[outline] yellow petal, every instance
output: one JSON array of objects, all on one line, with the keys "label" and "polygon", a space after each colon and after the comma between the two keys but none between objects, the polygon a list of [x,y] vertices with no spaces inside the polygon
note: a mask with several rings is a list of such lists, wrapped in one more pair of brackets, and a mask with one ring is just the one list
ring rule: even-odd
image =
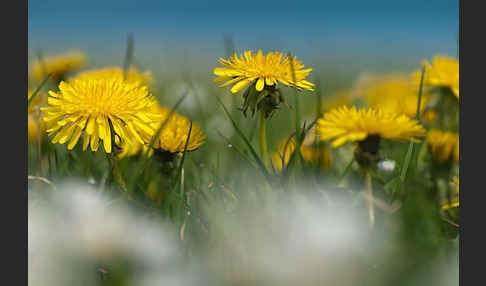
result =
[{"label": "yellow petal", "polygon": [[77,143],[82,133],[82,129],[80,128],[76,128],[74,131],[73,136],[69,144],[68,145],[68,150],[72,150]]},{"label": "yellow petal", "polygon": [[236,93],[242,89],[250,83],[250,80],[243,80],[239,82],[234,85],[231,89],[232,94],[233,93]]},{"label": "yellow petal", "polygon": [[258,91],[262,91],[264,87],[265,83],[264,85],[264,78],[259,78],[256,84],[256,90]]}]

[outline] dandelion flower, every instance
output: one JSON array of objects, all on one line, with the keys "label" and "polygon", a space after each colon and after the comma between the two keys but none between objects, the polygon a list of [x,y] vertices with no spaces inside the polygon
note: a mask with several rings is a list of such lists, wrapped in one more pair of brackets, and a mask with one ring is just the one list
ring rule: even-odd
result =
[{"label": "dandelion flower", "polygon": [[[38,132],[42,136],[46,129],[46,125],[42,118],[42,113],[40,110],[41,106],[46,103],[46,97],[42,96],[42,94],[37,94],[37,95],[28,106],[28,141],[34,141],[38,140]],[[32,90],[28,89],[28,100],[30,100],[33,94]]]},{"label": "dandelion flower", "polygon": [[318,121],[318,129],[321,140],[328,140],[333,139],[332,146],[337,148],[349,141],[363,141],[370,136],[377,136],[380,138],[395,140],[404,140],[417,141],[417,137],[422,137],[426,135],[425,129],[416,121],[403,114],[398,114],[380,109],[370,108],[357,110],[354,106],[350,108],[343,106],[324,114]]},{"label": "dandelion flower", "polygon": [[153,149],[146,153],[148,149],[149,144],[141,144],[140,142],[136,141],[125,141],[121,147],[121,151],[118,156],[118,158],[122,158],[134,156],[141,154],[146,154],[150,157],[153,153]]},{"label": "dandelion flower", "polygon": [[152,75],[150,71],[141,72],[134,67],[128,69],[125,77],[123,69],[119,67],[107,67],[100,69],[96,69],[85,71],[79,74],[74,78],[79,79],[103,79],[107,80],[108,79],[115,78],[120,80],[124,80],[129,83],[135,83],[137,82],[144,85],[152,83]]},{"label": "dandelion flower", "polygon": [[[305,80],[311,71],[311,68],[305,69],[303,64],[295,58],[291,59],[286,55],[277,51],[269,53],[265,56],[260,49],[255,56],[251,51],[247,51],[238,58],[237,54],[230,57],[229,60],[219,59],[219,62],[226,67],[220,68],[214,68],[214,74],[219,76],[213,80],[217,82],[227,81],[219,86],[221,87],[234,84],[231,90],[232,94],[241,90],[251,82],[256,80],[256,90],[261,91],[267,86],[271,86],[275,85],[279,82],[285,85],[301,89],[313,91],[314,84]],[[295,81],[293,80],[292,69],[292,64],[295,72]]]},{"label": "dandelion flower", "polygon": [[[412,80],[408,77],[400,75],[392,75],[369,81],[362,89],[362,95],[369,104],[369,106],[387,110],[400,114],[405,114],[410,117],[415,117],[416,115],[418,102],[418,86],[414,84]],[[421,98],[420,114],[423,111],[431,98],[431,94],[423,94]]]},{"label": "dandelion flower", "polygon": [[[152,128],[157,131],[165,121],[169,118],[161,130],[159,138],[154,142],[154,148],[173,153],[183,152],[185,147],[191,123],[191,120],[175,112],[171,114],[171,110],[162,106],[156,106],[155,109],[160,118],[155,122],[151,124]],[[193,123],[190,137],[187,148],[187,151],[192,151],[201,147],[205,142],[206,137],[201,129]],[[151,138],[146,138],[146,142],[150,142]]]},{"label": "dandelion flower", "polygon": [[215,68],[213,72],[218,77],[214,79],[214,82],[223,82],[220,87],[232,85],[231,92],[236,93],[243,89],[250,84],[250,86],[243,95],[244,101],[243,105],[241,109],[245,115],[249,108],[253,115],[257,109],[262,111],[266,118],[270,117],[274,110],[278,109],[281,102],[284,102],[284,98],[277,86],[278,83],[295,88],[298,90],[306,90],[313,91],[314,84],[307,81],[306,78],[312,70],[311,68],[305,69],[303,64],[294,57],[292,58],[277,51],[269,53],[265,56],[260,49],[255,56],[251,51],[247,51],[239,56],[236,53],[227,60],[221,58],[219,61],[224,67]]},{"label": "dandelion flower", "polygon": [[444,131],[433,129],[428,132],[427,139],[427,143],[431,152],[433,156],[438,162],[443,163],[450,161],[457,163],[459,162],[459,137],[458,133],[448,131]]},{"label": "dandelion flower", "polygon": [[[434,87],[449,88],[455,96],[459,99],[459,61],[456,59],[444,56],[435,56],[431,64],[425,60],[424,64],[425,68],[424,82],[424,86]],[[416,80],[420,81],[421,72],[416,72],[415,75]]]},{"label": "dandelion flower", "polygon": [[322,109],[320,109],[324,112],[326,112],[340,106],[351,106],[352,104],[353,98],[350,90],[339,90],[334,94],[330,97],[325,97],[323,98]]},{"label": "dandelion flower", "polygon": [[[154,143],[154,149],[158,149],[163,152],[176,153],[182,153],[186,143],[191,121],[187,118],[173,111],[172,114],[160,132],[160,136]],[[152,140],[152,136],[144,138],[144,144],[140,144],[140,142],[126,142],[122,147],[122,151],[119,155],[120,158],[137,155],[141,153],[146,153],[150,142]],[[193,123],[190,138],[188,144],[187,151],[192,151],[197,149],[203,145],[206,137],[198,126]],[[170,114],[170,109],[157,105],[152,108],[155,113],[159,115],[159,119],[151,124],[155,134]],[[152,156],[154,150],[152,149],[147,154],[148,156]]]},{"label": "dandelion flower", "polygon": [[456,190],[456,195],[452,202],[442,206],[442,210],[447,210],[451,208],[455,208],[460,206],[459,199],[459,178],[456,176],[454,176],[451,183],[455,186]]},{"label": "dandelion flower", "polygon": [[[44,119],[50,127],[47,131],[49,135],[54,135],[51,143],[58,143],[63,144],[69,141],[67,146],[69,150],[73,149],[83,133],[83,151],[90,145],[92,151],[97,151],[101,140],[106,153],[111,153],[113,143],[120,145],[125,141],[137,141],[143,144],[142,138],[152,135],[154,131],[150,124],[160,117],[152,109],[156,102],[145,86],[124,82],[116,79],[104,80],[76,79],[68,82],[61,82],[59,86],[59,93],[49,91],[48,106],[41,109],[46,112]],[[112,142],[112,134],[114,134],[114,142]]]},{"label": "dandelion flower", "polygon": [[[326,169],[330,166],[332,161],[332,157],[330,152],[326,146],[315,142],[316,135],[314,130],[311,130],[304,140],[301,146],[300,150],[303,158],[306,162],[313,163],[320,163],[322,168]],[[281,172],[284,166],[285,166],[289,163],[291,155],[295,150],[295,142],[294,138],[290,138],[284,140],[279,143],[278,148],[278,152],[274,152],[271,157],[272,164],[276,171]]]},{"label": "dandelion flower", "polygon": [[79,52],[72,52],[68,53],[59,55],[45,58],[41,62],[38,60],[33,63],[32,70],[31,72],[34,80],[39,81],[43,80],[47,75],[47,74],[51,74],[52,79],[57,82],[64,80],[66,75],[71,72],[75,71],[83,67],[86,63],[86,58],[84,54]]}]

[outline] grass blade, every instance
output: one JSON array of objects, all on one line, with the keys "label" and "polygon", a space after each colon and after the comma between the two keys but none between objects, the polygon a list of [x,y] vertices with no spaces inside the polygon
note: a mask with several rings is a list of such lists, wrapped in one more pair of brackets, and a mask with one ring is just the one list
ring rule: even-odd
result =
[{"label": "grass blade", "polygon": [[51,74],[48,74],[43,80],[40,84],[32,94],[31,98],[29,99],[28,100],[28,106],[29,108],[30,104],[34,99],[48,80],[50,78]]},{"label": "grass blade", "polygon": [[131,32],[128,36],[127,43],[127,48],[125,57],[124,62],[123,68],[124,74],[124,79],[126,76],[126,74],[129,68],[133,61],[134,49],[134,40],[133,35]]},{"label": "grass blade", "polygon": [[216,97],[224,112],[232,124],[235,129],[237,133],[243,140],[247,146],[261,171],[268,180],[271,181],[271,177],[266,168],[260,157],[259,157],[254,149],[251,145],[251,144],[243,133],[239,128],[224,105],[219,98],[220,97]]},{"label": "grass blade", "polygon": [[344,178],[345,178],[352,166],[355,161],[355,157],[353,156],[351,161],[348,163],[338,181],[337,185],[340,185],[342,182]]},{"label": "grass blade", "polygon": [[[403,183],[404,182],[406,178],[407,172],[413,153],[414,142],[409,142],[409,146],[404,162],[400,175],[400,179]],[[420,123],[420,110],[421,100],[423,89],[423,82],[425,71],[425,65],[422,69],[420,82],[418,94],[418,99],[416,115],[415,119],[416,118]]]},{"label": "grass blade", "polygon": [[181,179],[183,169],[183,165],[185,160],[187,149],[189,142],[192,130],[193,124],[191,119],[190,124],[190,126],[187,139],[186,140],[184,150],[182,156],[181,161],[179,165],[176,180],[176,184],[179,184],[181,188],[180,192],[181,196],[182,198],[183,196],[183,188],[182,183],[179,182],[180,177]]}]

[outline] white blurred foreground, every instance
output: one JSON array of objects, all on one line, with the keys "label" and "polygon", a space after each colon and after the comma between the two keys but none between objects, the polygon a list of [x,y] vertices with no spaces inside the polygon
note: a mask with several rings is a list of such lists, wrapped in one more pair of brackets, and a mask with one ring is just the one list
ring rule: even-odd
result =
[{"label": "white blurred foreground", "polygon": [[[48,195],[42,194],[36,190],[29,190],[28,223],[28,269],[29,285],[49,286],[66,285],[105,285],[107,275],[117,285],[301,285],[386,285],[387,270],[379,267],[394,258],[381,255],[381,246],[374,243],[379,235],[393,242],[393,237],[370,229],[366,212],[359,212],[340,197],[332,197],[325,208],[320,204],[294,196],[292,200],[272,204],[267,208],[244,209],[233,213],[214,212],[207,245],[188,257],[179,239],[179,230],[164,222],[142,215],[90,186],[73,183],[57,186],[57,191],[45,189]],[[458,285],[458,258],[456,254],[427,264],[416,272],[416,277],[409,277],[414,283],[409,285]]]}]

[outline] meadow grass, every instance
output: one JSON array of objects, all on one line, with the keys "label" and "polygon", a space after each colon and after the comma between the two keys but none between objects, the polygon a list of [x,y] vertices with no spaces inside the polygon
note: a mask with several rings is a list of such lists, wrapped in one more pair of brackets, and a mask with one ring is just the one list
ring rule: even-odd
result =
[{"label": "meadow grass", "polygon": [[[319,163],[306,162],[300,151],[305,138],[325,111],[322,103],[332,99],[339,90],[352,87],[338,82],[353,82],[357,79],[321,78],[315,75],[329,74],[328,70],[313,70],[311,79],[316,85],[316,92],[301,92],[285,87],[281,90],[288,101],[294,100],[290,109],[282,105],[266,123],[265,140],[269,153],[277,152],[278,142],[292,135],[296,138],[296,152],[292,153],[285,169],[279,172],[273,169],[257,150],[262,141],[258,137],[257,117],[245,117],[238,109],[242,103],[241,96],[218,87],[206,78],[184,78],[185,89],[176,94],[172,92],[166,79],[155,77],[150,90],[161,104],[189,118],[191,123],[184,151],[168,161],[145,153],[119,159],[113,153],[107,161],[102,147],[97,152],[83,151],[79,143],[71,152],[64,145],[51,143],[44,132],[39,140],[29,140],[28,157],[29,192],[50,192],[67,179],[75,178],[95,186],[98,191],[110,195],[116,204],[126,204],[147,216],[159,218],[171,225],[171,235],[180,243],[183,260],[180,267],[194,263],[206,264],[208,276],[221,277],[221,285],[268,285],[277,282],[253,277],[255,249],[243,243],[241,251],[251,257],[246,262],[235,256],[231,238],[245,239],[245,227],[250,234],[259,216],[246,220],[253,213],[259,214],[263,220],[273,216],[292,217],[299,209],[300,200],[310,201],[325,213],[324,219],[332,220],[337,201],[361,219],[362,226],[368,226],[364,176],[353,155],[354,145],[349,143],[340,148],[332,148],[328,142],[322,142],[332,153],[332,163],[327,169],[321,168]],[[418,273],[436,261],[444,261],[458,253],[458,209],[441,210],[444,200],[450,197],[453,189],[449,184],[453,176],[458,174],[458,164],[437,164],[428,150],[425,139],[418,143],[381,140],[381,162],[388,161],[393,163],[393,168],[374,167],[369,174],[369,184],[373,187],[374,227],[362,231],[371,237],[362,243],[363,251],[372,251],[373,255],[353,262],[348,274],[358,276],[351,282],[344,278],[332,285],[423,285],[439,280],[417,278]],[[187,151],[194,122],[208,135],[205,144],[197,150]],[[30,88],[35,89],[32,97],[45,96],[47,90],[57,90],[56,84],[48,76],[44,81]],[[124,67],[125,72],[133,62],[133,38],[130,37]],[[323,285],[311,275],[306,278],[301,276],[303,285]],[[103,280],[100,285],[125,285],[122,278]],[[423,78],[419,89],[416,119],[420,120],[420,108]],[[120,270],[108,262],[105,271],[113,273]],[[353,101],[353,105],[367,105],[357,96]],[[278,205],[286,201],[284,214]],[[268,228],[268,236],[278,239]],[[332,263],[329,257],[320,257],[319,261],[328,260]],[[164,129],[165,121],[156,133]],[[451,285],[457,285],[458,281],[449,281]],[[150,150],[154,143],[153,139],[149,144]],[[280,233],[282,239],[289,234]],[[200,71],[203,75],[212,71]]]}]

